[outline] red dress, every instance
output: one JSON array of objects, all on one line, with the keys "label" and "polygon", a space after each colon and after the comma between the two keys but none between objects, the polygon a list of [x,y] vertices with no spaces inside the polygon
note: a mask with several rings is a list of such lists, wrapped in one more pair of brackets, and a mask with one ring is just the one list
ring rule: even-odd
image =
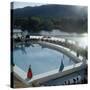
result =
[{"label": "red dress", "polygon": [[27,74],[27,78],[31,79],[32,77],[32,71],[30,67]]}]

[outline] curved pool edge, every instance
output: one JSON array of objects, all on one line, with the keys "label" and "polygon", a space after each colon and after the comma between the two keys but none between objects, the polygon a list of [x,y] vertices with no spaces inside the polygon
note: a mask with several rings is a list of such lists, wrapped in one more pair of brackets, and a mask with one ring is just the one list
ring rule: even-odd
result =
[{"label": "curved pool edge", "polygon": [[[60,51],[72,58],[74,58],[72,59],[78,62],[77,65],[76,63],[74,67],[73,65],[65,67],[63,71],[61,72],[57,72],[57,69],[55,70],[50,71],[45,73],[43,73],[39,75],[34,76],[31,80],[29,80],[26,78],[26,73],[17,66],[14,67],[14,72],[17,78],[24,82],[25,84],[30,85],[34,82],[39,83],[47,81],[51,79],[58,78],[56,77],[61,77],[68,74],[78,71],[86,67],[87,65],[87,63],[83,63],[82,59],[78,58],[75,54],[76,53],[72,53],[74,52],[72,51],[68,48],[55,44],[43,41],[38,41],[38,43],[42,45],[46,45],[50,48],[52,48],[56,50]],[[23,77],[23,73],[25,76],[25,77]]]}]

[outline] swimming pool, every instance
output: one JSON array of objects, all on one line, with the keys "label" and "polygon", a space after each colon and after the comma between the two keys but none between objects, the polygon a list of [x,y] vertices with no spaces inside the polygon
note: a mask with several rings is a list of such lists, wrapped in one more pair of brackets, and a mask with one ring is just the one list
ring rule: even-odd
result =
[{"label": "swimming pool", "polygon": [[35,75],[47,72],[55,69],[59,69],[61,65],[61,60],[63,60],[64,67],[67,66],[74,64],[76,63],[67,56],[62,53],[55,50],[51,49],[47,47],[44,47],[38,44],[34,43],[32,44],[22,44],[16,45],[18,46],[14,48],[13,51],[13,58],[14,64],[18,66],[20,68],[26,72],[28,71],[29,66],[30,64],[32,69],[33,75]]}]

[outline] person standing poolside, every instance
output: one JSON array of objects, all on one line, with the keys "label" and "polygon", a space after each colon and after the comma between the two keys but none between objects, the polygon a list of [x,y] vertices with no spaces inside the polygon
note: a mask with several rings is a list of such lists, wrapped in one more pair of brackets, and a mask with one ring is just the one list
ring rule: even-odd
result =
[{"label": "person standing poolside", "polygon": [[31,65],[29,65],[29,68],[27,74],[27,78],[30,79],[31,79],[33,75],[32,72]]}]

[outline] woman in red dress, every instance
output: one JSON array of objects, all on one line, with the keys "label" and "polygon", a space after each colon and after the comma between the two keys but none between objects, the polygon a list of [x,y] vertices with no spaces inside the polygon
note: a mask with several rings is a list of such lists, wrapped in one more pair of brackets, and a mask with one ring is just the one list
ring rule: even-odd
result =
[{"label": "woman in red dress", "polygon": [[27,74],[27,78],[30,79],[32,78],[32,73],[31,66],[30,64]]}]

